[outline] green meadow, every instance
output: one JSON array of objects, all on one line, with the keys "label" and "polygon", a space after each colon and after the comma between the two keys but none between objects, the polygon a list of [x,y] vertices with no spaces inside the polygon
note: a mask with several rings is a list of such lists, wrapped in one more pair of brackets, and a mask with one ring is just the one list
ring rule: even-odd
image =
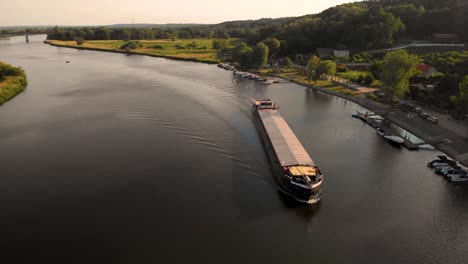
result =
[{"label": "green meadow", "polygon": [[[210,63],[215,63],[219,62],[216,51],[212,47],[212,39],[179,39],[175,40],[165,39],[160,39],[156,40],[142,40],[136,41],[142,46],[137,48],[128,50],[122,49],[122,45],[126,44],[128,41],[119,40],[93,41],[84,41],[80,46],[74,41],[66,41],[48,40],[47,43],[58,46],[71,47],[83,49],[88,49],[131,53],[161,57]],[[232,48],[236,40],[236,39],[229,39],[228,42]]]}]

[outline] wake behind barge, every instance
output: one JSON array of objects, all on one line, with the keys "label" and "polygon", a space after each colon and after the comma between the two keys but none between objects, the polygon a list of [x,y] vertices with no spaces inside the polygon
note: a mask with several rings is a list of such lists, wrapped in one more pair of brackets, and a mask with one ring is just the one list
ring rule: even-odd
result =
[{"label": "wake behind barge", "polygon": [[256,100],[253,106],[254,110],[254,115],[258,120],[258,129],[265,146],[266,151],[272,164],[275,179],[282,191],[291,196],[298,201],[311,204],[320,201],[322,189],[323,177],[321,172],[278,111],[278,106],[272,101],[268,99],[264,100]]}]

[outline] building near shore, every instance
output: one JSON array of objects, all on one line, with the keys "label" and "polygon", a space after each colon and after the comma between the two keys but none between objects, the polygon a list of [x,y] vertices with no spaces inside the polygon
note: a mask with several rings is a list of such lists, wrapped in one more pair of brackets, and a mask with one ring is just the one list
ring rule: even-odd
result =
[{"label": "building near shore", "polygon": [[350,51],[348,50],[334,50],[333,52],[333,56],[336,57],[341,58],[345,57],[349,57],[350,53]]},{"label": "building near shore", "polygon": [[421,76],[427,77],[431,76],[431,75],[439,73],[436,68],[433,67],[429,65],[424,64],[420,64],[416,66],[417,70],[423,75]]}]

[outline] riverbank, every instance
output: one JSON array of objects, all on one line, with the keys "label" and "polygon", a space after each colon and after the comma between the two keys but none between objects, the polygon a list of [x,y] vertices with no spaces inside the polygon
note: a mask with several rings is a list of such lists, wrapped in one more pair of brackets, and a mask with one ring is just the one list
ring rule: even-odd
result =
[{"label": "riverbank", "polygon": [[144,40],[138,41],[142,46],[136,49],[130,50],[126,50],[119,48],[127,42],[121,40],[101,41],[85,41],[82,45],[78,45],[75,41],[69,41],[47,40],[43,42],[54,46],[88,50],[101,51],[118,53],[142,55],[154,57],[166,58],[176,60],[198,62],[211,64],[215,64],[219,62],[217,58],[216,50],[212,49],[211,39],[191,39],[189,40]]},{"label": "riverbank", "polygon": [[285,77],[285,75],[268,73],[268,75],[283,79],[291,82],[300,85],[325,93],[339,97],[353,102],[375,113],[380,115],[396,125],[408,131],[449,156],[465,166],[468,166],[468,138],[461,137],[455,133],[440,126],[428,122],[420,118],[414,116],[410,116],[396,107],[387,105],[370,100],[364,96],[353,93],[349,93],[334,89],[325,82],[321,82],[321,87],[306,83],[300,80]]},{"label": "riverbank", "polygon": [[27,84],[27,78],[24,70],[19,67],[15,67],[11,65],[6,63],[0,62],[0,105],[10,100],[15,96],[24,90]]}]

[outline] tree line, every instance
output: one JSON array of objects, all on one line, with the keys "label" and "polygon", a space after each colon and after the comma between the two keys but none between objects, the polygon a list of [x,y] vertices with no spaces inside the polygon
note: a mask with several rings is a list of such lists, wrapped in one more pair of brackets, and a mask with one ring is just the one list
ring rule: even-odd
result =
[{"label": "tree line", "polygon": [[56,27],[47,31],[47,39],[54,40],[72,41],[77,39],[90,40],[140,40],[163,39],[181,39],[204,38],[230,38],[226,31],[216,30],[209,31],[205,30],[198,30],[193,28],[171,29],[149,28],[117,28],[99,27],[95,28],[91,27],[75,28],[60,28],[56,26]]}]

